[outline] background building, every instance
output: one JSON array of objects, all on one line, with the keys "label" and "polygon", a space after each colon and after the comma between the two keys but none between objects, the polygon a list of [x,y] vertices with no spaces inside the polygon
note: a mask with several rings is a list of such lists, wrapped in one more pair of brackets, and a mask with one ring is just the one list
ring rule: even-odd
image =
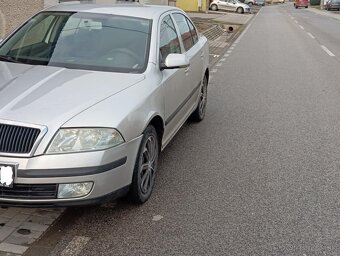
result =
[{"label": "background building", "polygon": [[[28,18],[44,8],[58,4],[60,2],[67,2],[71,0],[0,0],[0,38],[2,38],[9,34],[12,30],[22,23]],[[175,0],[140,0],[141,3],[146,4],[154,4],[171,5],[175,5]],[[85,2],[108,3],[113,3],[117,0],[80,0]]]}]

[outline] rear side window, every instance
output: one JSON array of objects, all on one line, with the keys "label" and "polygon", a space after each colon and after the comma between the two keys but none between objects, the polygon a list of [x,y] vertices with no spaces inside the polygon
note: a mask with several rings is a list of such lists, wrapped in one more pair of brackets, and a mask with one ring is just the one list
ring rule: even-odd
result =
[{"label": "rear side window", "polygon": [[193,40],[193,41],[195,45],[198,41],[198,37],[197,32],[195,28],[191,22],[191,21],[187,19],[187,20],[189,27]]},{"label": "rear side window", "polygon": [[188,51],[194,44],[194,40],[191,33],[186,17],[184,15],[177,13],[175,14],[173,14],[175,21],[179,29],[184,46],[185,50]]},{"label": "rear side window", "polygon": [[167,15],[162,21],[160,29],[160,62],[164,62],[167,56],[171,53],[181,53],[181,49],[179,40],[176,31],[176,29],[170,15]]}]

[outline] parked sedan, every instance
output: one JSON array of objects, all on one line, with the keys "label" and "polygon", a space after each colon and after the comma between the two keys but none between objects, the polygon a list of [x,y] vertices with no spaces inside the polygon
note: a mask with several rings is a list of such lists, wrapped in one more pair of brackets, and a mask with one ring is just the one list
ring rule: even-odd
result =
[{"label": "parked sedan", "polygon": [[260,6],[265,6],[265,0],[255,0],[255,5]]},{"label": "parked sedan", "polygon": [[199,33],[187,15],[179,9],[165,6],[117,5],[66,4],[44,10],[29,20],[0,44],[0,205],[33,206],[62,206],[98,203],[127,194],[132,202],[143,203],[150,198],[154,185],[159,154],[166,146],[189,117],[195,121],[202,121],[205,115],[209,74],[208,64],[209,58],[207,39]]},{"label": "parked sedan", "polygon": [[294,2],[294,6],[297,10],[299,7],[303,7],[308,8],[309,0],[295,0]]},{"label": "parked sedan", "polygon": [[241,14],[244,13],[250,13],[250,7],[246,4],[239,2],[241,1],[235,0],[213,0],[210,5],[210,9],[214,11],[216,11],[220,9],[222,10],[233,11]]},{"label": "parked sedan", "polygon": [[327,1],[327,2],[325,6],[325,8],[327,11],[336,10],[340,11],[340,0],[331,0]]}]

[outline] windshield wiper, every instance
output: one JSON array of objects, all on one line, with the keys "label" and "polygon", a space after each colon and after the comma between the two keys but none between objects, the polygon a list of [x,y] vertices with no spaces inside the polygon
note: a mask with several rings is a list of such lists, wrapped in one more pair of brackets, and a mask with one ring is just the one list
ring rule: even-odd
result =
[{"label": "windshield wiper", "polygon": [[0,55],[0,60],[1,60],[14,63],[21,63],[21,62],[10,56],[6,56]]}]

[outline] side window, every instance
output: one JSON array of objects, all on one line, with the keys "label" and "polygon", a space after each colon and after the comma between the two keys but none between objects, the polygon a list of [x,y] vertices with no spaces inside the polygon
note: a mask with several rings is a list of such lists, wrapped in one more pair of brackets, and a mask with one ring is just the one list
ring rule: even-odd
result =
[{"label": "side window", "polygon": [[191,22],[191,21],[187,19],[187,20],[189,27],[194,43],[195,45],[198,41],[198,37],[197,32],[195,28]]},{"label": "side window", "polygon": [[174,24],[170,16],[171,15],[167,15],[162,21],[160,29],[160,61],[163,62],[170,53],[181,53],[181,49],[179,40],[176,31]]},{"label": "side window", "polygon": [[181,36],[184,46],[185,50],[188,51],[194,44],[194,42],[185,16],[181,14],[179,14],[175,13],[177,14],[173,14],[175,21],[180,31]]}]

